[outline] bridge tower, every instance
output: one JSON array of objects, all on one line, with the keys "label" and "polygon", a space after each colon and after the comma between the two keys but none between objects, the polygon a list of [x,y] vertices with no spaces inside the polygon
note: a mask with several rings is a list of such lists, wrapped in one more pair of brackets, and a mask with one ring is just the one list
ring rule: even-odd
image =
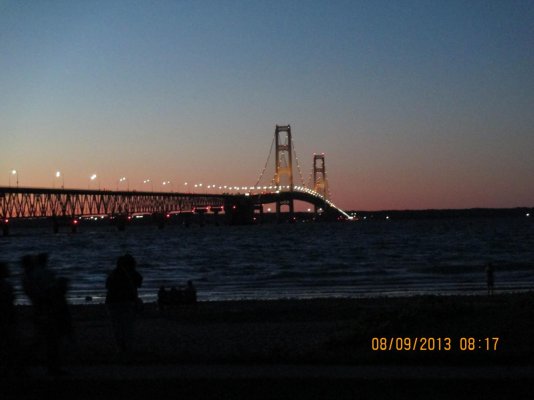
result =
[{"label": "bridge tower", "polygon": [[[287,177],[287,185],[284,186],[289,186],[289,191],[293,191],[292,148],[291,130],[290,125],[284,126],[276,125],[275,134],[275,148],[276,152],[275,163],[275,171],[274,182],[276,187],[283,186],[282,177]],[[290,220],[293,220],[294,207],[293,200],[288,200],[278,201],[276,204],[276,210],[278,219],[280,219],[280,212],[283,205],[289,206]],[[285,134],[286,141],[284,142],[280,139],[283,139],[283,134]]]},{"label": "bridge tower", "polygon": [[[314,154],[313,163],[313,190],[323,196],[325,200],[328,198],[328,191],[326,175],[325,161],[325,157],[324,153],[322,154]],[[315,206],[315,211],[317,214],[317,206]]]}]

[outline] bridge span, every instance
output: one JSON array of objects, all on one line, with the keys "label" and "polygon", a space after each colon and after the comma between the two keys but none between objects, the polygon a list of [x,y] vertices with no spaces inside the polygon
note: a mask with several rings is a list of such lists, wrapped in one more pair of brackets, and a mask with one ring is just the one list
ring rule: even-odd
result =
[{"label": "bridge span", "polygon": [[317,193],[305,188],[296,188],[290,191],[277,190],[272,192],[233,194],[226,193],[220,194],[177,193],[173,192],[121,191],[98,190],[0,187],[0,210],[1,224],[5,229],[11,219],[48,218],[75,218],[100,215],[125,217],[135,214],[150,214],[158,216],[174,213],[191,213],[202,214],[207,213],[224,214],[227,224],[252,224],[256,213],[263,213],[263,204],[282,203],[286,201],[300,200],[312,204],[326,216],[334,218],[351,219],[348,215]]}]

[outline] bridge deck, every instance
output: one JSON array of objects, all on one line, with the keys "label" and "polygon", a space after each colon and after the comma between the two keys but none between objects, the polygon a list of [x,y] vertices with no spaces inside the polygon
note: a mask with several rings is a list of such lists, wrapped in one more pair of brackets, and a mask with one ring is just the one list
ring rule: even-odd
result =
[{"label": "bridge deck", "polygon": [[247,212],[253,212],[254,206],[258,205],[291,200],[298,200],[310,203],[328,212],[332,211],[346,218],[346,214],[332,203],[311,191],[304,189],[300,190],[268,192],[257,194],[209,194],[162,192],[65,189],[0,187],[0,215],[3,219],[20,218],[37,218],[42,217],[108,215],[144,213],[159,214],[178,212],[190,212],[200,208],[204,211],[214,210],[221,211],[230,205],[234,210],[238,206],[246,208]]}]

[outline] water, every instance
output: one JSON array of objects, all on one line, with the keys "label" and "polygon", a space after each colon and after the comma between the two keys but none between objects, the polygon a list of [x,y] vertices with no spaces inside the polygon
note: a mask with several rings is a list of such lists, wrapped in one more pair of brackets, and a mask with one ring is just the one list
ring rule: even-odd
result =
[{"label": "water", "polygon": [[485,289],[485,263],[492,262],[495,266],[496,290],[534,290],[534,225],[531,218],[475,218],[440,220],[378,221],[343,223],[309,223],[251,226],[167,226],[162,231],[151,225],[132,225],[121,233],[111,226],[82,225],[76,235],[66,231],[53,235],[51,226],[17,227],[10,237],[0,237],[0,259],[9,263],[19,302],[26,302],[20,290],[19,258],[28,253],[49,252],[51,266],[56,273],[71,279],[70,302],[84,302],[85,296],[92,296],[95,302],[102,302],[105,295],[105,280],[117,257],[127,251],[137,258],[144,281],[141,294],[148,301],[154,300],[159,286],[183,285],[190,278],[196,283],[200,300],[301,298],[337,296],[342,297],[434,293],[482,293]]}]

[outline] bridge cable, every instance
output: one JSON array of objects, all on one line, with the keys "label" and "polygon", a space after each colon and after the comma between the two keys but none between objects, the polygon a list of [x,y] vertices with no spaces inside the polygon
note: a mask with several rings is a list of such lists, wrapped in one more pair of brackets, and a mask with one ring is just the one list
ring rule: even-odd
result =
[{"label": "bridge cable", "polygon": [[267,167],[271,156],[275,141],[275,137],[273,136],[270,149],[269,154],[267,158],[266,162],[260,175],[255,185],[253,186],[257,187],[263,176]]},{"label": "bridge cable", "polygon": [[311,189],[314,189],[312,181],[313,177],[313,167],[310,171],[310,173],[308,177],[307,183],[307,187]]},{"label": "bridge cable", "polygon": [[326,171],[324,175],[325,187],[325,197],[329,200],[333,199],[332,198],[332,194],[330,190],[330,186],[328,181]]},{"label": "bridge cable", "polygon": [[301,182],[302,186],[306,187],[306,185],[303,178],[302,172],[300,166],[299,160],[296,152],[294,139],[292,137],[291,139],[293,151],[295,158],[300,177]]}]

